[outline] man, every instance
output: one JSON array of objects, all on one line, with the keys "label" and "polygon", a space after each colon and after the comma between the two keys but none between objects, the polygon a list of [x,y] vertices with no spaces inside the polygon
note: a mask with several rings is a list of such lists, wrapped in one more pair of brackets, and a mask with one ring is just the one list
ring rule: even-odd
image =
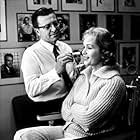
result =
[{"label": "man", "polygon": [[1,67],[1,78],[10,78],[19,77],[20,76],[18,71],[15,67],[14,69],[13,62],[13,55],[11,53],[7,53],[6,55],[5,53],[4,59],[4,63]]},{"label": "man", "polygon": [[[41,8],[34,12],[32,16],[32,22],[35,29],[40,38],[40,40],[25,50],[22,60],[21,69],[23,73],[24,82],[26,91],[28,96],[31,100],[31,104],[35,104],[31,107],[31,109],[29,104],[21,103],[23,102],[27,102],[29,103],[29,98],[28,100],[25,96],[20,98],[13,102],[17,102],[29,110],[28,113],[24,113],[27,117],[25,121],[25,116],[21,120],[23,121],[18,123],[21,125],[22,122],[26,123],[30,120],[34,121],[32,116],[37,117],[35,115],[44,113],[45,112],[53,112],[60,111],[62,102],[65,97],[70,89],[71,83],[69,77],[72,73],[72,64],[73,58],[71,54],[72,50],[66,43],[59,41],[58,41],[60,34],[56,16],[53,10],[45,8]],[[57,49],[57,53],[59,53],[59,57],[55,57],[56,53],[55,47]],[[67,80],[69,79],[68,83],[63,80]],[[65,79],[63,78],[67,76],[67,78]],[[27,125],[22,126],[27,127]],[[23,127],[21,126],[20,126],[21,129]],[[69,87],[66,86],[69,85]],[[22,114],[21,117],[23,117]],[[21,105],[16,105],[19,106]]]},{"label": "man", "polygon": [[[72,50],[68,45],[63,42],[59,41],[58,40],[60,35],[59,30],[59,28],[56,16],[53,10],[51,9],[41,8],[35,12],[32,16],[32,22],[35,29],[40,39],[39,41],[30,47],[26,49],[23,55],[21,67],[23,74],[25,85],[26,91],[28,95],[32,100],[37,101],[47,101],[64,97],[66,94],[66,90],[65,86],[64,81],[61,74],[65,71],[65,67],[66,63],[72,62],[73,58],[71,54]],[[52,49],[56,48],[54,47],[58,47],[57,50],[60,55],[57,59],[57,62]],[[67,71],[69,74],[73,71]]]}]

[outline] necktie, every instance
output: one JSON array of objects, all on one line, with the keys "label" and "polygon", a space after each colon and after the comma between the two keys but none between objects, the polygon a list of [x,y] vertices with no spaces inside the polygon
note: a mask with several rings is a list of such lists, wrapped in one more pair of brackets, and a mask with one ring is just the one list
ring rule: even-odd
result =
[{"label": "necktie", "polygon": [[56,61],[57,59],[58,54],[59,56],[59,51],[58,53],[59,49],[57,45],[54,45],[53,51]]},{"label": "necktie", "polygon": [[[66,87],[69,92],[72,86],[72,82],[68,75],[66,71],[65,70],[62,74],[65,84]],[[54,45],[53,51],[55,58],[56,62],[57,61],[57,57],[59,54],[58,50],[59,50],[58,46],[56,45]]]}]

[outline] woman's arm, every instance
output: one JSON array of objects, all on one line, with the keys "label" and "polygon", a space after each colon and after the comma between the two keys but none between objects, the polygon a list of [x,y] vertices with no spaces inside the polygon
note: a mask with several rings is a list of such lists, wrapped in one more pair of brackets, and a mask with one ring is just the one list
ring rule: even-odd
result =
[{"label": "woman's arm", "polygon": [[123,82],[122,82],[117,78],[112,78],[114,79],[109,79],[107,83],[100,89],[96,98],[89,103],[90,104],[86,106],[79,104],[74,103],[71,108],[71,111],[73,119],[74,122],[84,127],[89,128],[92,126],[95,126],[99,124],[97,123],[100,119],[105,117],[112,109],[112,111],[120,104],[123,94],[124,96],[125,90],[125,86]]},{"label": "woman's arm", "polygon": [[61,109],[62,116],[65,121],[70,121],[74,118],[72,118],[71,108],[74,102],[73,96],[73,92],[74,88],[72,88],[70,92],[67,96],[63,102],[62,107],[62,111]]}]

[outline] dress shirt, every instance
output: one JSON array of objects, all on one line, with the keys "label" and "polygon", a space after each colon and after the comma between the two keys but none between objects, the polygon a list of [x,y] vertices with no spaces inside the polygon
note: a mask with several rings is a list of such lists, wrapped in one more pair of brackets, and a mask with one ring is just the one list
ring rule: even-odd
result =
[{"label": "dress shirt", "polygon": [[[32,100],[37,101],[45,101],[57,99],[63,97],[67,94],[66,89],[64,85],[64,81],[57,73],[55,69],[55,63],[56,65],[55,57],[53,53],[53,45],[42,40],[41,40],[34,44],[30,47],[26,49],[23,55],[21,67],[21,69],[23,73],[23,75],[25,86],[26,91],[28,95]],[[56,44],[59,48],[59,54],[67,53],[72,51],[71,47],[65,43],[60,41],[57,41]],[[68,73],[70,74],[70,69],[69,69]],[[70,68],[70,64],[69,67]]]}]

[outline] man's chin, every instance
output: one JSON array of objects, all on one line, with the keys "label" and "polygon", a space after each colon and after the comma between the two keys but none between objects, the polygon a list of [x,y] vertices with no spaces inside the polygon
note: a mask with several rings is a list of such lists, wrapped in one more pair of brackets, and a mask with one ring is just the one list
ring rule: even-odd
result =
[{"label": "man's chin", "polygon": [[55,41],[56,41],[60,38],[59,37],[58,35],[55,35],[51,36],[51,39]]},{"label": "man's chin", "polygon": [[58,37],[55,37],[51,38],[48,42],[52,43],[50,44],[55,44],[56,42],[59,38]]}]

